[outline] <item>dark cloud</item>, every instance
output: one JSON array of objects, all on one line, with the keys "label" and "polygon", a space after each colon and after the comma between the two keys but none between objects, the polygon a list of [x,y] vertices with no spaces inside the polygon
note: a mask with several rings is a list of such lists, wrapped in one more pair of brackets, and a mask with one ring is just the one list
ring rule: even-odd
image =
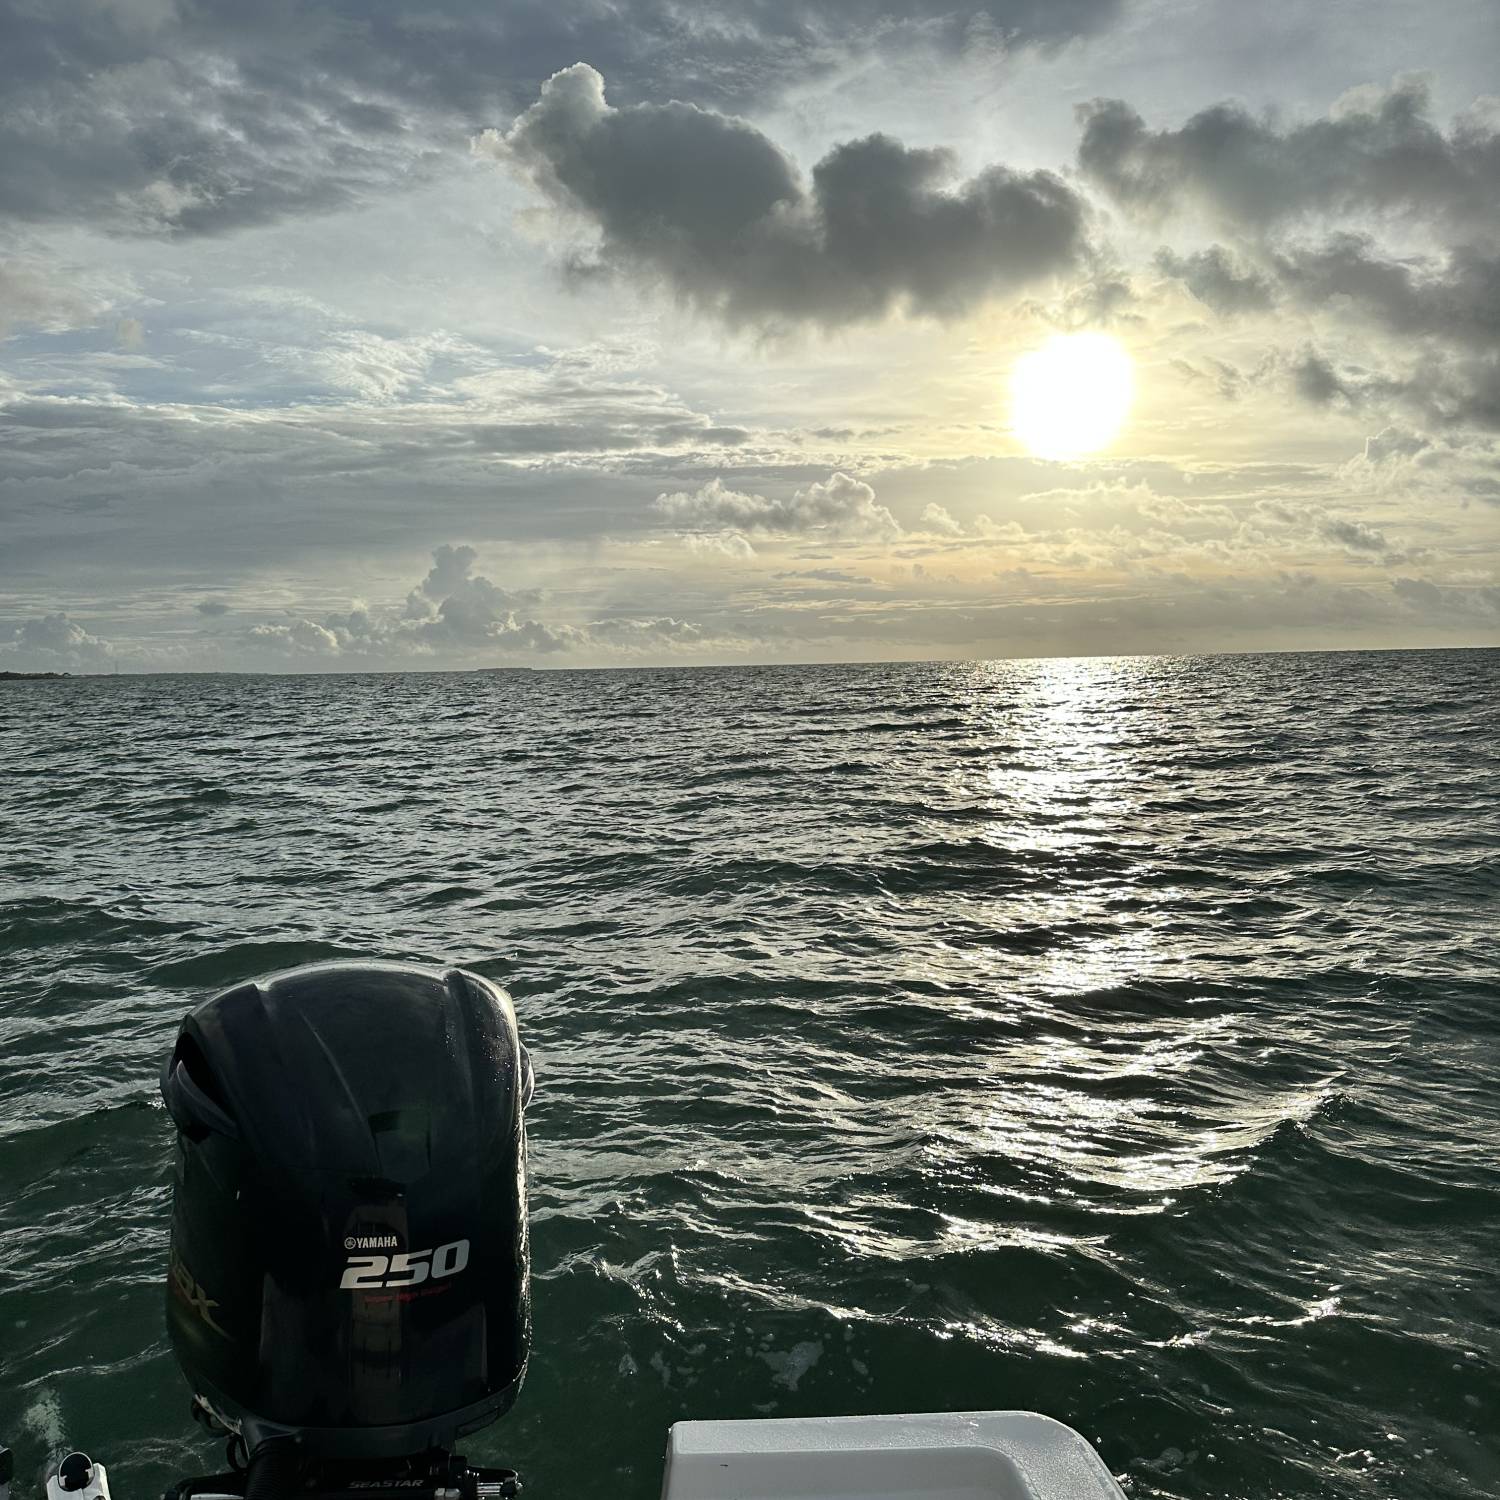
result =
[{"label": "dark cloud", "polygon": [[1285,364],[1294,393],[1311,404],[1326,407],[1338,405],[1353,411],[1397,407],[1412,413],[1432,427],[1500,430],[1500,356],[1470,357],[1442,351],[1428,351],[1398,371],[1372,369],[1363,365],[1338,363],[1314,347],[1306,347]]},{"label": "dark cloud", "polygon": [[1134,108],[1121,99],[1100,99],[1080,107],[1079,164],[1086,176],[1127,210],[1152,219],[1195,206],[1254,235],[1307,215],[1375,212],[1417,217],[1469,233],[1500,226],[1500,131],[1478,114],[1461,121],[1447,134],[1431,121],[1429,89],[1424,79],[1407,76],[1384,91],[1364,90],[1347,97],[1331,115],[1285,129],[1230,102],[1199,112],[1177,129],[1152,130]]},{"label": "dark cloud", "polygon": [[44,5],[11,0],[0,11],[0,212],[14,219],[84,219],[153,232],[204,233],[337,207],[422,174],[479,126],[515,114],[549,75],[585,56],[638,95],[653,92],[666,58],[677,88],[692,97],[741,109],[771,99],[787,85],[848,63],[855,52],[1060,44],[1110,24],[1121,0],[974,0],[954,7],[943,0],[737,3],[727,0],[686,7],[669,0],[628,0],[622,4],[558,5],[546,0],[441,0],[417,8],[384,0],[282,0],[262,6],[235,0],[48,0]]},{"label": "dark cloud", "polygon": [[1182,282],[1195,297],[1222,317],[1269,310],[1275,304],[1275,291],[1271,281],[1251,268],[1240,264],[1219,244],[1181,257],[1164,248],[1158,252],[1155,263],[1159,271]]},{"label": "dark cloud", "polygon": [[1362,319],[1403,337],[1427,337],[1486,350],[1500,349],[1500,256],[1492,247],[1455,249],[1440,264],[1425,260],[1397,260],[1383,256],[1368,236],[1340,233],[1317,248],[1300,248],[1275,256],[1275,271],[1287,292],[1306,305],[1321,307],[1341,301]]},{"label": "dark cloud", "polygon": [[1247,376],[1211,358],[1217,372],[1178,360],[1177,367],[1189,379],[1214,378],[1225,397],[1236,397],[1246,380],[1256,384],[1281,369],[1289,374],[1293,392],[1311,405],[1355,408],[1398,407],[1440,427],[1500,427],[1500,257],[1491,246],[1459,246],[1441,256],[1394,256],[1383,252],[1370,235],[1345,232],[1330,235],[1320,243],[1261,250],[1258,270],[1240,262],[1220,245],[1182,257],[1164,249],[1156,256],[1158,268],[1182,281],[1202,301],[1224,317],[1289,306],[1338,317],[1354,334],[1392,334],[1401,341],[1401,367],[1389,369],[1390,351],[1378,349],[1369,364],[1339,364],[1310,346],[1293,355],[1273,357]]},{"label": "dark cloud", "polygon": [[909,148],[881,134],[838,146],[814,167],[809,185],[770,138],[742,120],[681,102],[612,106],[596,69],[580,63],[553,76],[508,132],[484,132],[475,145],[527,177],[555,204],[584,218],[599,234],[597,265],[661,280],[684,302],[736,325],[844,324],[883,316],[898,307],[940,317],[959,314],[988,296],[1014,291],[1076,264],[1084,249],[1084,203],[1059,177],[1047,172],[1016,173],[998,165],[957,184],[950,152]]},{"label": "dark cloud", "polygon": [[[1348,332],[1365,336],[1364,360],[1336,360],[1316,348],[1273,357],[1248,378],[1253,382],[1284,371],[1296,396],[1315,406],[1401,410],[1439,428],[1500,428],[1500,259],[1493,242],[1500,225],[1500,134],[1493,112],[1477,108],[1445,132],[1431,121],[1428,85],[1421,78],[1403,77],[1386,90],[1356,89],[1326,117],[1289,127],[1254,117],[1237,104],[1216,104],[1175,129],[1153,130],[1121,100],[1097,100],[1079,110],[1083,133],[1078,156],[1085,175],[1133,215],[1158,221],[1180,210],[1206,212],[1234,234],[1239,252],[1217,245],[1185,255],[1162,249],[1156,263],[1217,313],[1228,317],[1288,306],[1339,318]],[[1393,253],[1370,232],[1337,229],[1312,242],[1293,238],[1311,225],[1350,216],[1388,228],[1397,217],[1443,247],[1434,254]],[[1371,340],[1376,334],[1401,340],[1398,350]],[[1242,382],[1219,380],[1225,395],[1237,394]]]},{"label": "dark cloud", "polygon": [[1332,517],[1322,523],[1321,531],[1324,536],[1353,551],[1383,554],[1392,550],[1384,533],[1362,521]]},{"label": "dark cloud", "polygon": [[1294,390],[1304,400],[1312,404],[1326,406],[1338,399],[1356,403],[1361,395],[1359,389],[1340,376],[1330,361],[1314,349],[1307,349],[1297,356],[1290,367]]},{"label": "dark cloud", "polygon": [[230,612],[230,606],[226,603],[216,600],[202,600],[194,606],[199,614],[212,618],[221,617]]}]

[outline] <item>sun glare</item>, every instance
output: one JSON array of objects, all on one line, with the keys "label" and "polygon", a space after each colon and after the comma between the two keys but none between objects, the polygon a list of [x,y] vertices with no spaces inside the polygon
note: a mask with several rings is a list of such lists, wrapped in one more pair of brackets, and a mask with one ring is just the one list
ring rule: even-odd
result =
[{"label": "sun glare", "polygon": [[1054,335],[1044,346],[1017,358],[1012,373],[1012,428],[1016,436],[1034,456],[1051,459],[1071,459],[1104,448],[1115,438],[1130,408],[1134,388],[1133,363],[1118,340],[1099,332]]}]

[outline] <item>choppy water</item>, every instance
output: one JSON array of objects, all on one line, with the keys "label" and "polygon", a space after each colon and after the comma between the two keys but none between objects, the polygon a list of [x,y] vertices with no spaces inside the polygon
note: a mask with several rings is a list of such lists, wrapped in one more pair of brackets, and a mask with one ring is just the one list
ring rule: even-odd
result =
[{"label": "choppy water", "polygon": [[519,1464],[534,1497],[652,1497],[667,1423],[679,1417],[1031,1406],[1078,1425],[1137,1496],[1450,1497],[1500,1491],[1500,1005],[1496,969],[1500,652],[1466,652],[504,675],[94,679],[0,685],[0,1419],[26,1474],[63,1438],[111,1462],[118,1500],[157,1495],[168,1478],[220,1465],[195,1427],[161,1325],[170,1132],[154,1097],[156,1068],[183,1010],[230,981],[316,958],[382,955],[472,966],[510,985],[540,1081],[531,1115],[537,1346],[514,1415],[469,1444],[471,1457]]}]

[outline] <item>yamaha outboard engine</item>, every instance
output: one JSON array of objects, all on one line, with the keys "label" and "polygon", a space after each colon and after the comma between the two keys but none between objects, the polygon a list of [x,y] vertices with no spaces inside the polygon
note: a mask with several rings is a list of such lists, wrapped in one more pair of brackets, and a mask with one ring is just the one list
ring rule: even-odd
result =
[{"label": "yamaha outboard engine", "polygon": [[524,1108],[531,1094],[531,1069],[506,992],[474,974],[393,964],[321,964],[234,987],[187,1015],[162,1075],[162,1095],[178,1130],[167,1315],[173,1349],[207,1417],[242,1438],[250,1474],[184,1482],[177,1494],[363,1493],[388,1489],[446,1499],[505,1492],[450,1454],[456,1438],[496,1419],[511,1405],[525,1372],[530,1331]]}]

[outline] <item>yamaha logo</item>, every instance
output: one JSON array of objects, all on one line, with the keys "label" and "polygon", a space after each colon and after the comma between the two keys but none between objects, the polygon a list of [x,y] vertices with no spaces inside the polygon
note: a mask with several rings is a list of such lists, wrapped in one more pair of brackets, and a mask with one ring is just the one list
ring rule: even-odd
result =
[{"label": "yamaha logo", "polygon": [[366,1249],[384,1249],[397,1247],[399,1243],[397,1236],[388,1235],[349,1236],[344,1239],[345,1250]]},{"label": "yamaha logo", "polygon": [[[463,1271],[469,1262],[470,1242],[467,1237],[435,1248],[407,1252],[389,1256],[382,1254],[355,1254],[347,1263],[340,1282],[341,1289],[366,1292],[374,1290],[415,1287],[427,1281],[440,1282]],[[359,1248],[378,1246],[385,1249],[396,1244],[395,1237],[351,1237]],[[433,1287],[420,1295],[430,1295],[444,1288]]]}]

